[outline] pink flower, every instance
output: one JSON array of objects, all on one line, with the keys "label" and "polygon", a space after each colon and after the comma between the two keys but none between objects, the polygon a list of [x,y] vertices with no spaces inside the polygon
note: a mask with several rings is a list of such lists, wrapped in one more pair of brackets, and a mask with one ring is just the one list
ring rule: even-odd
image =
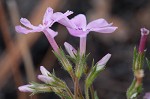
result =
[{"label": "pink flower", "polygon": [[[109,24],[105,19],[98,19],[93,21],[88,24],[87,23],[85,15],[81,14],[80,14],[76,16],[69,21],[65,21],[65,23],[63,23],[66,27],[67,25],[67,28],[70,34],[77,37],[80,37],[80,53],[82,56],[85,52],[86,48],[86,38],[87,34],[91,31],[93,31],[101,33],[110,33],[114,32],[117,28],[117,27],[112,26],[112,23]],[[69,25],[71,25],[75,28],[69,28],[72,26]],[[62,23],[61,21],[60,23]]]},{"label": "pink flower", "polygon": [[147,40],[147,38],[149,34],[149,30],[148,30],[145,28],[141,28],[141,36],[139,48],[139,53],[143,53],[145,49],[145,45]]},{"label": "pink flower", "polygon": [[44,32],[44,33],[48,40],[54,50],[54,51],[58,52],[58,46],[54,39],[54,38],[58,33],[49,28],[50,27],[56,22],[62,19],[67,17],[69,15],[73,13],[74,12],[68,11],[64,13],[64,14],[60,12],[53,13],[53,9],[49,7],[49,9],[48,7],[43,18],[42,24],[40,24],[37,26],[32,25],[29,20],[28,20],[25,18],[21,18],[20,21],[25,27],[23,27],[20,25],[15,27],[15,28],[18,33],[29,34],[27,33],[38,32]]},{"label": "pink flower", "polygon": [[78,37],[86,37],[89,32],[92,31],[98,32],[101,33],[110,33],[114,32],[117,28],[117,27],[112,26],[112,23],[109,24],[105,19],[98,19],[93,21],[88,24],[87,23],[85,15],[81,14],[80,14],[76,16],[70,20],[71,22],[71,24],[75,24],[76,28],[75,29],[71,28],[67,28],[71,35]]}]

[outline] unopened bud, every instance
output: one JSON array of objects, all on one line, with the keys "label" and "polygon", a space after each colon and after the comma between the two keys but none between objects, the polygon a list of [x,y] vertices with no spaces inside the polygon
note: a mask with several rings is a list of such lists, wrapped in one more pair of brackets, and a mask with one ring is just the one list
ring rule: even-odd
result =
[{"label": "unopened bud", "polygon": [[111,56],[112,55],[108,53],[108,54],[103,57],[99,62],[98,60],[96,71],[98,71],[102,69],[106,64],[110,58]]},{"label": "unopened bud", "polygon": [[19,91],[24,92],[33,92],[34,90],[30,87],[33,87],[33,85],[28,85],[30,84],[26,85],[25,85],[18,87]]},{"label": "unopened bud", "polygon": [[69,54],[72,58],[75,58],[75,56],[77,53],[76,49],[71,45],[69,43],[65,42],[64,44],[65,48]]},{"label": "unopened bud", "polygon": [[145,49],[145,45],[147,40],[147,38],[149,34],[149,30],[148,30],[145,28],[141,28],[141,37],[139,47],[139,53],[143,53]]},{"label": "unopened bud", "polygon": [[49,84],[55,81],[54,80],[52,77],[51,77],[43,75],[38,75],[38,79],[42,81],[47,84]]},{"label": "unopened bud", "polygon": [[47,76],[52,74],[47,70],[47,69],[42,66],[40,66],[40,70],[42,74],[43,75]]}]

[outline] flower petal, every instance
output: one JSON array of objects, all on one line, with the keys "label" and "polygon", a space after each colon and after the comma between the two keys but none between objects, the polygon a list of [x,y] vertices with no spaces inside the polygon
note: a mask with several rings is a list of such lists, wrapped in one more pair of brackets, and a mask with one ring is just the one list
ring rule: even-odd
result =
[{"label": "flower petal", "polygon": [[60,12],[58,12],[54,13],[52,19],[53,17],[54,22],[57,22],[67,27],[72,28],[76,28],[75,24],[74,24],[69,20],[67,16],[71,15],[72,14],[74,13],[72,11],[68,11],[64,13],[64,14]]},{"label": "flower petal", "polygon": [[111,24],[110,24],[104,19],[99,19],[95,20],[91,22],[87,25],[87,29],[99,28],[104,27],[109,25],[113,25]]},{"label": "flower petal", "polygon": [[18,33],[28,34],[30,31],[30,30],[23,27],[19,25],[20,26],[16,26],[15,29]]},{"label": "flower petal", "polygon": [[21,18],[20,21],[23,25],[31,29],[33,29],[37,27],[33,25],[32,25],[29,20],[25,18]]},{"label": "flower petal", "polygon": [[65,42],[64,44],[65,48],[69,54],[72,58],[75,58],[76,53],[77,55],[77,50],[71,45],[69,43]]},{"label": "flower petal", "polygon": [[74,13],[71,11],[66,11],[65,13],[57,12],[53,14],[52,19],[56,22],[60,20],[61,19],[65,18],[70,15]]},{"label": "flower petal", "polygon": [[49,7],[48,7],[44,15],[43,20],[43,25],[47,25],[46,26],[52,23],[51,17],[53,13],[53,9]]},{"label": "flower petal", "polygon": [[86,26],[87,24],[85,15],[81,14],[78,14],[78,15],[71,19],[72,23],[74,23],[80,30],[80,28],[84,30],[85,28],[86,30]]},{"label": "flower petal", "polygon": [[115,31],[118,27],[108,26],[109,27],[96,28],[90,29],[90,31],[93,31],[101,33],[111,33]]},{"label": "flower petal", "polygon": [[108,53],[108,54],[104,56],[101,60],[97,62],[97,66],[96,70],[98,71],[102,69],[106,64],[110,58],[111,56],[112,55]]},{"label": "flower petal", "polygon": [[75,29],[67,28],[70,34],[76,37],[86,37],[86,36],[89,32],[90,31],[86,31]]},{"label": "flower petal", "polygon": [[29,34],[27,33],[37,32],[41,32],[42,28],[38,27],[37,27],[33,30],[28,29],[23,27],[20,25],[18,26],[16,26],[15,29],[18,33]]},{"label": "flower petal", "polygon": [[40,66],[40,70],[42,74],[43,75],[47,76],[52,74],[45,68],[43,67],[45,66]]}]

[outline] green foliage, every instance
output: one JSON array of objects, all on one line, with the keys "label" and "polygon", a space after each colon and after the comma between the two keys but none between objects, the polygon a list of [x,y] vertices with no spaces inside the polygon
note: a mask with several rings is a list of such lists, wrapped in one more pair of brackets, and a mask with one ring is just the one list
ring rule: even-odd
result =
[{"label": "green foliage", "polygon": [[142,84],[141,84],[137,86],[136,85],[136,79],[134,77],[134,80],[133,80],[131,85],[127,91],[127,99],[136,99],[138,95],[142,92],[143,88],[142,89]]},{"label": "green foliage", "polygon": [[93,82],[97,77],[99,74],[100,73],[105,69],[105,66],[104,66],[99,70],[97,70],[98,63],[97,65],[96,63],[95,67],[93,63],[92,62],[92,66],[91,70],[90,70],[85,82],[86,86],[89,87],[90,87]]},{"label": "green foliage", "polygon": [[80,56],[79,51],[78,53],[75,60],[75,75],[76,75],[78,79],[80,79],[83,73],[86,68],[86,61],[89,55],[90,54],[86,55]]},{"label": "green foliage", "polygon": [[142,73],[139,71],[143,71],[143,67],[145,55],[145,52],[142,53],[138,52],[136,48],[134,48],[133,57],[133,67],[132,67],[134,74],[134,78],[131,85],[130,86],[127,91],[126,96],[127,94],[127,99],[137,99],[137,96],[141,93],[143,88],[142,89],[142,84],[141,80],[142,80],[144,74],[142,74],[143,72]]},{"label": "green foliage", "polygon": [[61,53],[57,53],[53,51],[53,52],[60,62],[62,64],[63,68],[69,72],[72,71],[72,66],[70,62],[66,56],[63,50],[60,48],[59,51]]}]

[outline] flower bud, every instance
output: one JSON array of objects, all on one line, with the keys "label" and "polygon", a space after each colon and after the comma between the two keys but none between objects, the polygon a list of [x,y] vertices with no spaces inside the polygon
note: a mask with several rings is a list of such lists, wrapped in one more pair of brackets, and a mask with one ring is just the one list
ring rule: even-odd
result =
[{"label": "flower bud", "polygon": [[27,84],[29,85],[25,85],[18,87],[19,91],[24,92],[32,92],[35,91],[31,88],[29,88],[34,86]]},{"label": "flower bud", "polygon": [[69,54],[72,58],[75,58],[75,56],[77,53],[76,49],[71,45],[69,43],[65,42],[64,44],[65,48]]},{"label": "flower bud", "polygon": [[54,80],[52,77],[51,77],[43,75],[38,75],[38,79],[42,81],[47,84],[49,84],[55,81]]},{"label": "flower bud", "polygon": [[111,56],[112,55],[108,53],[108,54],[104,56],[101,60],[97,62],[97,66],[96,71],[98,71],[102,69],[106,64],[110,58]]},{"label": "flower bud", "polygon": [[150,31],[145,28],[141,28],[141,36],[139,48],[139,53],[143,53],[145,49],[145,46],[149,32]]},{"label": "flower bud", "polygon": [[42,74],[43,75],[47,76],[52,74],[47,70],[47,69],[42,66],[40,66],[40,70]]}]

